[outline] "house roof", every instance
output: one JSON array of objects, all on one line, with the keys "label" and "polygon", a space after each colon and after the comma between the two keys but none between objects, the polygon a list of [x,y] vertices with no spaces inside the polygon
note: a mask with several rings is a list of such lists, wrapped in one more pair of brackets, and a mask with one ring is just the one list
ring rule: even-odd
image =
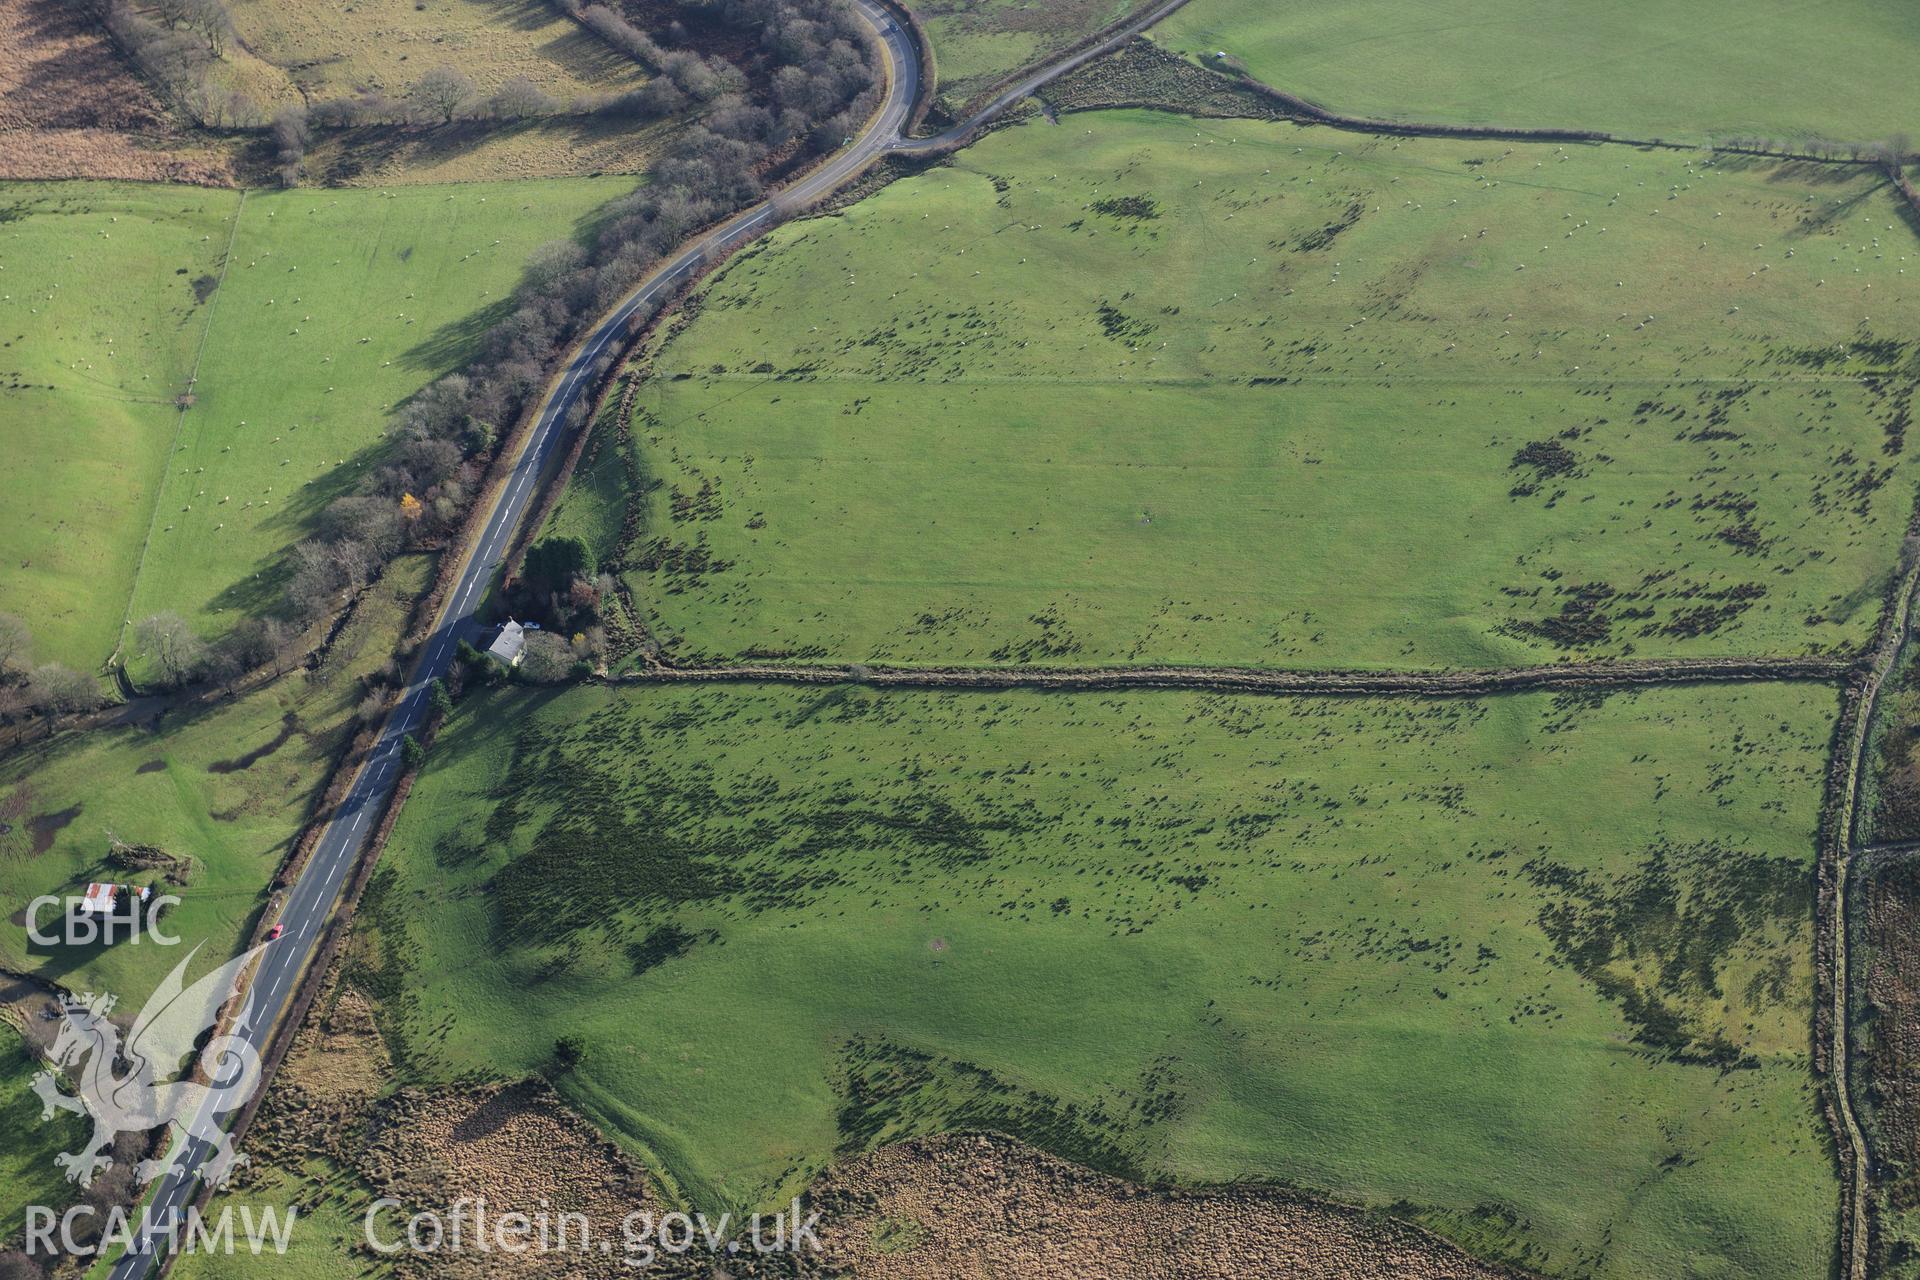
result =
[{"label": "house roof", "polygon": [[521,658],[525,643],[525,629],[517,622],[510,619],[501,629],[487,651],[492,656],[510,665],[516,664]]},{"label": "house roof", "polygon": [[112,912],[121,891],[125,890],[133,894],[138,901],[144,903],[151,897],[151,887],[138,887],[95,882],[87,885],[81,909],[84,914]]}]

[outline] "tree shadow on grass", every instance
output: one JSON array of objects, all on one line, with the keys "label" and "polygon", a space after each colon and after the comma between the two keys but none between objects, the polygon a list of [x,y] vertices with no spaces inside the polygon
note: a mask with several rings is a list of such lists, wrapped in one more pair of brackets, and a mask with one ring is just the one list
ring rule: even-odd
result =
[{"label": "tree shadow on grass", "polygon": [[1914,205],[1902,195],[1896,191],[1895,199],[1900,219],[1911,234],[1920,237],[1920,209],[1916,209]]},{"label": "tree shadow on grass", "polygon": [[463,369],[476,352],[481,340],[492,327],[508,318],[516,307],[516,295],[508,295],[460,318],[441,325],[419,343],[403,352],[398,361],[411,369],[448,373]]},{"label": "tree shadow on grass", "polygon": [[[461,369],[475,356],[486,333],[512,315],[526,289],[525,272],[511,293],[460,318],[441,325],[423,340],[402,354],[400,360],[410,368],[439,370],[447,373]],[[611,200],[582,215],[576,222],[570,238],[584,249],[590,249],[611,218]]]},{"label": "tree shadow on grass", "polygon": [[[335,499],[357,495],[361,479],[382,465],[392,449],[392,436],[384,435],[341,463],[294,489],[262,526],[281,544],[253,573],[227,585],[210,602],[216,609],[246,617],[264,616],[277,611],[284,585],[291,574],[290,558],[293,546],[314,532],[320,516]],[[522,291],[518,286],[513,293],[439,326],[425,339],[398,357],[407,368],[428,375],[422,386],[441,376],[467,369],[489,330],[512,315]],[[573,230],[573,237],[584,246],[592,243],[609,216],[605,204],[580,217]],[[395,422],[414,397],[410,394],[389,411],[388,422]]]},{"label": "tree shadow on grass", "polygon": [[[643,121],[608,115],[563,114],[514,122],[469,119],[436,125],[414,124],[369,125],[330,132],[324,175],[328,185],[350,185],[364,174],[391,181],[391,170],[415,170],[464,163],[489,145],[527,134],[553,151],[576,152],[592,144],[610,144],[620,138],[633,145],[650,146],[656,135],[674,127],[675,120]],[[477,181],[534,180],[526,173],[494,174],[491,180],[483,173],[451,175]],[[586,176],[631,172],[637,179],[639,171],[623,168],[595,170]],[[550,176],[569,176],[564,168]]]},{"label": "tree shadow on grass", "polygon": [[1857,213],[1870,199],[1886,190],[1891,184],[1883,181],[1868,186],[1841,202],[1822,206],[1815,210],[1810,210],[1808,216],[1788,233],[1793,236],[1806,237],[1822,234],[1839,223]]},{"label": "tree shadow on grass", "polygon": [[336,131],[327,136],[338,143],[338,150],[325,172],[329,185],[344,185],[366,173],[378,173],[388,165],[408,170],[425,164],[440,165],[463,160],[497,139],[542,128],[547,122],[539,119],[515,123],[470,118],[443,124],[377,124]]},{"label": "tree shadow on grass", "polygon": [[[487,25],[522,31],[537,31],[553,26],[557,16],[555,9],[541,0],[509,0],[505,4],[496,3],[487,5]],[[569,21],[568,28],[586,34],[583,29]]]},{"label": "tree shadow on grass", "polygon": [[[613,91],[633,86],[642,73],[640,66],[585,29],[569,24],[569,29],[538,45],[536,52],[597,88]],[[551,22],[553,11],[543,3],[531,3],[524,9],[525,29],[534,30]]]},{"label": "tree shadow on grass", "polygon": [[1757,155],[1744,153],[1720,152],[1715,155],[1712,162],[1714,168],[1722,172],[1760,177],[1769,182],[1816,186],[1846,185],[1858,181],[1863,172],[1853,164],[1777,156]]},{"label": "tree shadow on grass", "polygon": [[291,552],[294,545],[315,532],[320,516],[335,499],[357,495],[361,478],[379,466],[391,450],[390,438],[383,437],[294,491],[262,526],[281,544],[254,573],[228,584],[210,601],[213,607],[223,612],[232,611],[249,618],[273,614],[281,602],[284,585],[291,575]]},{"label": "tree shadow on grass", "polygon": [[[623,192],[581,215],[576,221],[571,237],[584,248],[591,249],[613,217],[611,206],[630,192]],[[636,180],[633,190],[638,190],[645,186],[645,182]]]}]

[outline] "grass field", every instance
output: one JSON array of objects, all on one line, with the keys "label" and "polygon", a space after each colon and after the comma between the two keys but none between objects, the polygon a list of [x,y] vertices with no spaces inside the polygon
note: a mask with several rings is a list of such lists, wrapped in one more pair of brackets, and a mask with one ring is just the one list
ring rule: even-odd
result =
[{"label": "grass field", "polygon": [[279,559],[330,499],[347,492],[380,455],[392,409],[431,379],[464,364],[481,329],[501,312],[530,251],[547,241],[577,234],[597,206],[631,184],[612,179],[388,190],[299,191],[249,196],[207,329],[195,396],[161,486],[151,540],[133,597],[132,618],[172,608],[209,634],[277,601]]},{"label": "grass field", "polygon": [[[107,861],[109,833],[130,844],[150,844],[192,862],[189,882],[165,924],[189,946],[203,946],[197,967],[211,967],[233,953],[264,905],[266,888],[320,795],[365,689],[362,678],[390,661],[412,606],[428,582],[430,563],[421,556],[406,556],[369,590],[319,670],[293,672],[266,688],[212,707],[167,712],[157,733],[145,728],[101,729],[11,751],[0,769],[0,894],[20,908],[37,895],[78,893],[88,881],[119,878]],[[0,969],[31,973],[74,989],[110,990],[133,1009],[180,957],[150,944],[44,950],[29,941],[19,910],[0,926]],[[158,878],[150,873],[133,877],[144,885]]]},{"label": "grass field", "polygon": [[96,184],[0,186],[0,424],[8,456],[34,483],[8,483],[0,495],[0,609],[32,619],[39,658],[93,666],[112,649],[132,587],[142,538],[179,417],[171,401],[185,384],[206,323],[206,305],[196,300],[194,281],[213,279],[239,199],[238,194],[187,188]]},{"label": "grass field", "polygon": [[1542,5],[1521,0],[1342,0],[1310,6],[1273,5],[1257,0],[1194,0],[1153,32],[1161,44],[1210,62],[1221,52],[1263,81],[1339,112],[1394,120],[1599,130],[1634,139],[1660,138],[1698,142],[1733,136],[1792,140],[1815,136],[1867,142],[1914,129],[1904,84],[1920,46],[1920,10],[1860,0],[1811,5],[1785,0],[1713,0],[1681,6],[1657,0],[1614,0],[1598,5]]},{"label": "grass field", "polygon": [[1907,435],[1919,365],[1920,304],[1904,285],[1913,239],[1884,183],[1858,172],[1629,150],[1362,138],[1289,126],[1113,111],[1012,128],[833,217],[791,224],[714,279],[693,322],[656,343],[637,425],[646,509],[624,565],[658,635],[685,656],[756,654],[911,661],[1232,662],[1300,666],[1502,665],[1575,655],[1785,654],[1862,645],[1915,498]]},{"label": "grass field", "polygon": [[937,89],[956,106],[1008,73],[1035,62],[1122,17],[1135,7],[1129,0],[937,0],[914,8],[934,49]]},{"label": "grass field", "polygon": [[[383,446],[391,408],[435,377],[463,364],[480,329],[499,312],[534,247],[578,233],[599,205],[631,184],[609,178],[371,190],[235,194],[101,185],[0,187],[9,215],[0,229],[0,362],[10,455],[44,479],[0,495],[0,607],[33,621],[39,657],[90,668],[113,651],[122,619],[175,609],[210,636],[277,597],[277,561],[329,499],[347,491]],[[172,404],[194,374],[195,405],[182,419]],[[220,271],[229,233],[232,260]]]},{"label": "grass field", "polygon": [[86,1130],[77,1119],[63,1114],[48,1122],[41,1119],[42,1103],[31,1087],[31,1080],[41,1067],[16,1028],[0,1022],[0,1246],[18,1236],[29,1205],[65,1206],[76,1194],[53,1161],[56,1152],[76,1149]]},{"label": "grass field", "polygon": [[405,1080],[535,1071],[565,1034],[588,1045],[562,1092],[704,1208],[779,1201],[835,1156],[910,1134],[985,1125],[1133,1177],[1281,1179],[1373,1204],[1407,1201],[1443,1231],[1559,1276],[1809,1275],[1831,1256],[1834,1185],[1808,1067],[1812,834],[1834,697],[1830,689],[1776,687],[1442,703],[1119,696],[881,694],[862,689],[608,689],[470,695],[432,752],[361,916],[362,978],[381,999]]},{"label": "grass field", "polygon": [[631,489],[635,482],[635,449],[630,435],[618,432],[619,387],[608,395],[568,485],[560,491],[542,536],[580,538],[590,549],[597,563],[617,555]]},{"label": "grass field", "polygon": [[[293,1172],[275,1169],[243,1190],[223,1194],[214,1200],[209,1211],[214,1216],[231,1205],[238,1221],[242,1208],[259,1216],[269,1211],[284,1217],[290,1204],[300,1207],[287,1253],[270,1255],[273,1275],[289,1280],[335,1280],[339,1276],[380,1277],[396,1274],[392,1268],[366,1256],[364,1221],[370,1201],[323,1161]],[[230,1254],[200,1251],[183,1256],[170,1273],[188,1280],[246,1280],[261,1273],[263,1262],[242,1249]],[[379,1218],[381,1239],[387,1239],[387,1218]],[[316,1194],[316,1184],[325,1184],[325,1194]]]},{"label": "grass field", "polygon": [[583,93],[637,88],[646,78],[641,68],[540,0],[357,0],[348,6],[318,6],[294,0],[231,0],[229,7],[239,39],[228,73],[265,102],[342,98],[368,90],[402,97],[427,71],[442,64],[457,67],[485,94],[514,78],[525,78],[562,101]]}]

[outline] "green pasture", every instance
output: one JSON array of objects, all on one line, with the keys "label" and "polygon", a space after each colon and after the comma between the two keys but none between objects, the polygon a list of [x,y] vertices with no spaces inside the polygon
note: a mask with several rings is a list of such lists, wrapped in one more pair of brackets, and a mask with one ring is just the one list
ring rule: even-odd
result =
[{"label": "green pasture", "polygon": [[[350,1174],[343,1174],[328,1161],[313,1161],[294,1171],[270,1166],[250,1175],[248,1185],[216,1196],[206,1211],[211,1217],[231,1208],[236,1234],[240,1233],[243,1210],[261,1221],[265,1212],[274,1212],[283,1222],[291,1206],[298,1212],[286,1254],[269,1254],[266,1264],[243,1248],[231,1253],[198,1251],[181,1255],[170,1273],[188,1280],[248,1280],[270,1265],[275,1276],[291,1280],[333,1280],[341,1276],[387,1276],[394,1269],[366,1253],[366,1222],[372,1199]],[[385,1208],[375,1216],[375,1228],[382,1243],[403,1237],[406,1217]]]},{"label": "green pasture", "polygon": [[[0,894],[17,908],[0,927],[0,969],[29,973],[74,990],[108,990],[133,1010],[192,945],[202,947],[195,969],[209,968],[235,953],[263,908],[271,879],[315,807],[367,688],[362,678],[389,663],[415,600],[425,589],[432,563],[423,556],[406,556],[368,591],[319,668],[299,669],[230,701],[166,711],[155,727],[104,728],[16,746],[0,764]],[[78,894],[89,881],[158,882],[158,872],[116,870],[107,860],[111,839],[159,848],[190,863],[188,882],[163,925],[184,944],[174,951],[144,941],[111,947],[41,948],[27,937],[23,907],[36,896]],[[49,911],[42,927],[57,928],[58,914]]]},{"label": "green pasture", "polygon": [[1316,5],[1276,5],[1258,0],[1195,0],[1154,29],[1155,39],[1204,63],[1243,69],[1262,81],[1341,113],[1400,121],[1592,130],[1638,140],[1662,138],[1689,142],[1762,137],[1792,143],[1812,137],[1868,142],[1915,130],[1908,79],[1920,46],[1920,9],[1861,0],[1809,4],[1786,0],[1709,0],[1684,5],[1655,0],[1608,0],[1601,4],[1530,3],[1526,0],[1342,0]]},{"label": "green pasture", "polygon": [[[281,557],[330,498],[344,494],[379,457],[393,408],[432,379],[465,363],[482,328],[500,315],[532,249],[580,233],[594,209],[631,182],[612,178],[408,188],[231,194],[192,189],[94,185],[0,187],[7,218],[0,225],[0,369],[8,446],[25,479],[0,498],[0,608],[29,619],[40,659],[93,667],[114,650],[122,620],[173,609],[209,636],[278,601]],[[173,402],[187,387],[198,360],[192,407],[182,418]],[[230,232],[232,259],[220,270]]]},{"label": "green pasture", "polygon": [[115,645],[153,503],[180,415],[172,402],[185,385],[206,326],[207,307],[196,298],[195,281],[214,278],[239,199],[237,193],[193,188],[94,183],[0,184],[0,435],[10,464],[10,482],[0,489],[0,609],[32,620],[37,658],[86,668],[102,661]]},{"label": "green pasture", "polygon": [[0,1247],[19,1239],[24,1228],[27,1207],[37,1205],[64,1208],[76,1194],[53,1159],[59,1152],[76,1150],[89,1128],[71,1115],[57,1112],[54,1119],[42,1121],[43,1104],[30,1085],[42,1066],[16,1028],[0,1023]]},{"label": "green pasture", "polygon": [[630,490],[634,481],[632,441],[620,432],[618,420],[619,393],[616,388],[603,407],[568,485],[560,491],[542,536],[579,538],[591,551],[597,564],[617,555]]},{"label": "green pasture", "polygon": [[789,224],[709,284],[694,319],[655,344],[637,406],[640,520],[618,557],[659,638],[686,659],[752,654],[841,660],[1250,663],[1283,666],[1485,666],[1578,656],[1774,654],[1853,650],[1866,642],[1915,497],[1908,433],[1920,366],[1920,306],[1904,276],[1920,255],[1885,180],[1856,170],[1632,150],[1364,138],[1295,126],[1115,111],[1011,128],[834,216]]},{"label": "green pasture", "polygon": [[360,917],[363,969],[405,1079],[428,1082],[541,1070],[562,1035],[585,1040],[585,1061],[558,1081],[567,1098],[707,1211],[779,1202],[835,1158],[916,1133],[989,1126],[1132,1178],[1273,1180],[1405,1212],[1553,1276],[1810,1275],[1832,1256],[1835,1184],[1808,1060],[1814,821],[1835,697],[1826,687],[1774,686],[1478,701],[1280,700],[1190,695],[917,694],[866,689],[596,687],[469,694],[433,749]]},{"label": "green pasture", "polygon": [[302,190],[249,196],[208,334],[207,347],[179,448],[168,461],[150,548],[134,596],[132,618],[172,608],[209,634],[277,603],[283,553],[307,533],[317,513],[379,463],[392,410],[422,385],[465,364],[483,327],[503,314],[527,256],[539,245],[578,234],[595,208],[631,183],[626,179],[572,179],[530,184],[484,184],[384,190]]}]

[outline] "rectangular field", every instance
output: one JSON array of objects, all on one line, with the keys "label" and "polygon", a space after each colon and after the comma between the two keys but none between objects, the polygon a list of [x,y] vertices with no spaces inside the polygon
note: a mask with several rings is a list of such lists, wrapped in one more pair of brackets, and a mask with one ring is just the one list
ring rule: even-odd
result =
[{"label": "rectangular field", "polygon": [[[631,183],[609,178],[368,190],[237,193],[108,185],[0,186],[7,222],[0,229],[0,395],[10,456],[38,480],[0,493],[0,607],[33,623],[39,656],[86,669],[105,661],[120,637],[122,620],[173,609],[209,636],[278,601],[280,559],[330,499],[346,492],[381,455],[393,409],[431,379],[463,365],[483,327],[500,313],[534,247],[578,234],[596,207]],[[193,407],[182,417],[174,400],[191,387]]]},{"label": "rectangular field", "polygon": [[1283,666],[1498,666],[1577,656],[1784,654],[1853,649],[1866,641],[1915,498],[1908,434],[1920,365],[1920,306],[1904,279],[1914,239],[1883,179],[1865,172],[1629,150],[1365,138],[1291,126],[1107,111],[1010,129],[833,217],[794,223],[734,261],[702,294],[697,317],[655,343],[635,425],[643,482],[633,540],[615,552],[661,639],[686,659],[747,654],[846,660],[1244,663]]},{"label": "rectangular field", "polygon": [[1541,4],[1523,0],[1343,0],[1311,5],[1276,5],[1260,0],[1194,0],[1153,31],[1158,42],[1206,62],[1227,61],[1267,83],[1338,112],[1377,119],[1602,131],[1627,138],[1701,142],[1738,136],[1794,143],[1817,137],[1867,143],[1914,130],[1906,81],[1920,47],[1920,9],[1865,0],[1834,0],[1816,6],[1789,0],[1609,0],[1600,4]]},{"label": "rectangular field", "polygon": [[568,1098],[709,1212],[779,1202],[835,1157],[913,1134],[984,1126],[1129,1176],[1204,1182],[1265,1178],[1412,1213],[1446,1233],[1555,1276],[1817,1275],[1831,1257],[1836,1186],[1809,1071],[1813,827],[1835,695],[1826,688],[1778,685],[1589,698],[1524,695],[1485,701],[1277,700],[1189,695],[931,695],[864,690],[598,688],[468,694],[412,794],[360,922],[361,974],[384,1001],[383,1030],[412,1081],[536,1071],[563,1035],[584,1040],[585,1059],[559,1081]]},{"label": "rectangular field", "polygon": [[201,296],[215,280],[240,197],[237,193],[190,188],[98,184],[0,185],[0,440],[10,461],[12,480],[0,490],[0,609],[32,620],[38,658],[86,668],[100,663],[114,647],[179,416],[173,401],[186,384],[206,326],[207,304]]},{"label": "rectangular field", "polygon": [[249,195],[217,293],[190,410],[168,461],[131,614],[134,619],[171,608],[210,635],[278,601],[281,558],[331,499],[348,492],[382,456],[394,408],[426,383],[465,364],[479,335],[503,310],[533,248],[578,234],[595,208],[631,183],[611,178],[350,191],[295,191]]}]

